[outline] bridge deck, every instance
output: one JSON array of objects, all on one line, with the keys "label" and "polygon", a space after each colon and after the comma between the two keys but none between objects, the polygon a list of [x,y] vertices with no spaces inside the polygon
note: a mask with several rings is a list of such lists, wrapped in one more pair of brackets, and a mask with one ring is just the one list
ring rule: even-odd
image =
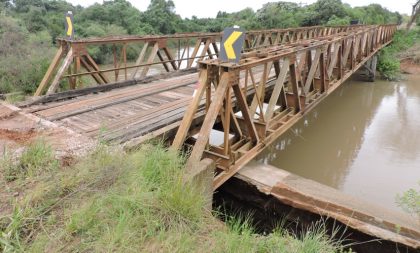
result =
[{"label": "bridge deck", "polygon": [[188,74],[188,75],[161,80],[146,84],[141,84],[114,90],[107,92],[82,96],[69,100],[57,102],[52,102],[41,105],[34,105],[24,110],[33,113],[42,118],[59,123],[80,133],[94,138],[99,137],[105,140],[115,140],[119,139],[120,141],[139,136],[149,131],[153,128],[160,127],[172,123],[182,117],[183,111],[191,98],[197,78],[197,74]]},{"label": "bridge deck", "polygon": [[[192,96],[197,85],[198,77],[198,73],[193,73],[170,78],[158,80],[145,84],[140,84],[112,90],[111,91],[84,95],[62,101],[54,101],[39,105],[33,105],[24,109],[25,112],[34,114],[39,117],[66,127],[76,132],[94,139],[99,139],[119,143],[124,143],[133,139],[150,133],[156,130],[160,130],[169,125],[164,131],[165,133],[179,126],[175,123],[181,121],[192,99]],[[255,74],[256,81],[260,78],[262,74],[258,69]],[[204,106],[204,98],[202,103]]]}]

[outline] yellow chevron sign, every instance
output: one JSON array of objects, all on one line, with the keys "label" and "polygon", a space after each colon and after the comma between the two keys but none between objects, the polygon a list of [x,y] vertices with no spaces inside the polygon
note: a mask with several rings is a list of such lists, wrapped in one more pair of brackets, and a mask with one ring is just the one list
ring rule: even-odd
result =
[{"label": "yellow chevron sign", "polygon": [[67,28],[66,35],[70,37],[71,35],[72,37],[73,31],[73,26],[71,18],[68,15],[66,18],[67,26]]},{"label": "yellow chevron sign", "polygon": [[74,37],[74,31],[73,18],[73,14],[70,10],[69,12],[67,12],[65,16],[65,20],[64,25],[65,23],[65,32],[67,39],[72,40]]},{"label": "yellow chevron sign", "polygon": [[234,62],[238,63],[241,57],[241,54],[244,41],[245,37],[245,32],[237,27],[229,27],[223,30],[223,38],[222,38],[220,55],[219,56],[221,61],[230,62]]},{"label": "yellow chevron sign", "polygon": [[228,59],[234,60],[235,58],[236,60],[236,55],[234,50],[233,45],[242,34],[242,32],[238,31],[234,31],[227,39],[224,44],[224,45]]}]

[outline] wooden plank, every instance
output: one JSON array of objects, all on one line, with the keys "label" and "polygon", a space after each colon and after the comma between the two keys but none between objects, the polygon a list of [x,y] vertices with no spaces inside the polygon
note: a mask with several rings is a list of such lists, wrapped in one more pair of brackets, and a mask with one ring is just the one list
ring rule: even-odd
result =
[{"label": "wooden plank", "polygon": [[84,106],[78,109],[68,111],[48,117],[46,118],[52,121],[57,120],[83,113],[91,111],[100,109],[106,107],[122,103],[143,97],[144,97],[159,93],[165,90],[169,90],[174,88],[175,87],[185,86],[186,84],[182,83],[181,84],[177,84],[173,86],[167,86],[166,88],[157,90],[158,89],[153,89],[147,92],[130,96],[123,96],[122,98],[118,99],[114,99],[111,101],[105,101],[88,107]]},{"label": "wooden plank", "polygon": [[88,87],[83,89],[75,90],[71,90],[57,93],[43,96],[23,102],[18,104],[19,107],[26,107],[39,104],[46,103],[83,96],[93,93],[104,92],[117,89],[123,88],[137,84],[143,84],[148,83],[162,79],[166,79],[174,77],[183,76],[194,76],[187,74],[195,73],[197,69],[188,69],[184,70],[181,70],[177,72],[168,73],[155,75],[143,78],[136,79],[132,80],[121,81],[100,86]]}]

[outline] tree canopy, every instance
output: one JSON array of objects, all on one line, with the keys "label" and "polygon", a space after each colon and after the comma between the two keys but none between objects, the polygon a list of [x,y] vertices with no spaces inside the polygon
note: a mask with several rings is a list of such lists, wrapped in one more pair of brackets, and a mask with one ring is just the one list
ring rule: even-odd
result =
[{"label": "tree canopy", "polygon": [[176,12],[176,6],[172,0],[151,0],[147,10],[143,12],[137,9],[127,0],[106,0],[101,4],[97,3],[85,8],[80,6],[75,6],[63,0],[0,0],[0,6],[2,15],[12,16],[23,21],[26,28],[29,32],[38,32],[46,30],[54,38],[63,33],[63,14],[68,11],[73,11],[75,18],[76,37],[98,36],[118,32],[122,34],[169,34],[179,32],[209,32],[220,31],[227,26],[238,25],[248,29],[279,28],[318,25],[326,25],[347,24],[352,20],[357,20],[365,24],[399,23],[403,19],[399,13],[390,11],[377,4],[373,4],[363,7],[351,8],[348,4],[344,4],[339,0],[321,0],[309,5],[305,5],[282,1],[265,3],[259,11],[248,8],[232,13],[227,13],[221,10],[215,18],[199,18],[195,17],[182,19]]},{"label": "tree canopy", "polygon": [[[195,16],[188,18],[183,18],[176,13],[176,7],[173,0],[151,0],[150,4],[145,11],[137,10],[128,0],[105,0],[102,4],[97,3],[88,7],[76,6],[64,0],[0,0],[0,93],[9,92],[17,89],[29,93],[36,87],[45,72],[54,51],[53,43],[57,42],[56,38],[64,35],[64,14],[71,10],[74,14],[75,37],[80,38],[97,36],[122,35],[167,34],[183,32],[219,32],[229,26],[238,25],[247,30],[270,28],[282,28],[315,25],[346,25],[352,20],[357,20],[361,23],[367,24],[400,23],[402,19],[400,14],[388,10],[377,4],[353,8],[339,0],[321,0],[309,5],[299,4],[283,1],[266,3],[258,10],[246,8],[237,12],[230,13],[220,10],[214,18],[199,18]],[[106,63],[112,55],[112,50],[106,46],[99,46],[89,51],[97,63]],[[129,47],[127,52],[129,59],[136,57],[136,51]]]}]

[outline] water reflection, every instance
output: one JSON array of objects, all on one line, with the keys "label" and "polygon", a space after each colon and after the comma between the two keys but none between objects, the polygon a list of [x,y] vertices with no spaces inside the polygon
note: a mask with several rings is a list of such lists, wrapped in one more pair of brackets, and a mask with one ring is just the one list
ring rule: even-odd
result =
[{"label": "water reflection", "polygon": [[395,195],[411,187],[415,188],[420,175],[420,76],[410,76],[409,80],[398,83],[379,81],[372,83],[352,81],[346,83],[330,96],[264,152],[256,160],[273,165],[344,191],[345,192],[388,207],[399,209],[395,204]]}]

